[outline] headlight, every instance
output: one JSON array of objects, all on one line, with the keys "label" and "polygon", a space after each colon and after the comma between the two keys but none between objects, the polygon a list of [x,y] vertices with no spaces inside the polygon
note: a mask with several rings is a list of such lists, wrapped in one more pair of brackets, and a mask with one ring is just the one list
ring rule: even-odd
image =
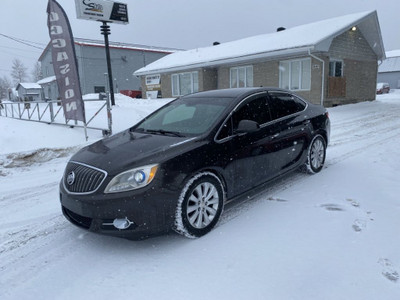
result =
[{"label": "headlight", "polygon": [[142,167],[126,171],[115,176],[110,182],[105,189],[105,193],[114,193],[123,192],[136,189],[141,188],[149,184],[153,180],[158,168],[158,164],[154,165],[149,165]]}]

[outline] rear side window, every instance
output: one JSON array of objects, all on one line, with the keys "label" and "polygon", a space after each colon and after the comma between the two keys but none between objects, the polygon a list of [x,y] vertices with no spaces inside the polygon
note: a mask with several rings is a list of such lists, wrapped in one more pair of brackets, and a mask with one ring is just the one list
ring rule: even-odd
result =
[{"label": "rear side window", "polygon": [[269,92],[270,98],[268,102],[269,104],[271,115],[273,120],[281,118],[286,116],[291,115],[304,110],[307,104],[299,98],[293,95],[287,93],[279,92]]}]

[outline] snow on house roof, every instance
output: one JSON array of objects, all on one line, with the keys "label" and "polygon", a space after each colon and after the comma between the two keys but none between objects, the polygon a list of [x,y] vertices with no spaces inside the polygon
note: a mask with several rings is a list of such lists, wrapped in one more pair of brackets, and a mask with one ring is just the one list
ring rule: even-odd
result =
[{"label": "snow on house roof", "polygon": [[333,38],[355,26],[360,30],[376,54],[378,58],[384,57],[384,53],[383,44],[376,11],[368,11],[325,20],[295,27],[277,32],[255,36],[235,41],[219,44],[219,45],[179,52],[168,55],[134,72],[136,76],[151,74],[161,72],[167,72],[202,67],[213,66],[235,62],[290,54],[323,51],[328,51]]},{"label": "snow on house roof", "polygon": [[[117,42],[110,41],[109,44],[110,48],[119,49],[123,49],[137,51],[165,53],[167,54],[172,53],[179,51],[182,51],[182,49],[162,47],[151,46],[138,44],[133,44]],[[79,38],[74,38],[74,44],[82,46],[101,47],[105,47],[104,41],[98,40],[87,39]],[[38,60],[41,61],[46,53],[50,48],[51,43],[50,41],[43,51],[41,55]]]},{"label": "snow on house roof", "polygon": [[26,89],[41,89],[41,86],[39,84],[35,83],[19,83],[17,87],[18,90],[18,86],[21,86]]},{"label": "snow on house roof", "polygon": [[[178,51],[182,51],[182,49],[171,48],[161,47],[143,45],[137,44],[133,44],[118,42],[114,42],[110,41],[109,44],[110,48],[114,48],[132,50],[143,51],[154,52],[169,53],[173,53]],[[101,47],[105,47],[104,41],[87,39],[78,38],[74,38],[74,40],[75,44],[79,45],[90,46]]]},{"label": "snow on house roof", "polygon": [[37,82],[37,84],[42,85],[42,84],[46,84],[51,82],[56,81],[56,76],[49,76],[51,77],[47,77],[42,79]]},{"label": "snow on house roof", "polygon": [[387,58],[394,57],[400,57],[400,49],[398,50],[386,51],[386,56]]},{"label": "snow on house roof", "polygon": [[391,51],[387,51],[386,54],[386,59],[379,65],[378,69],[378,73],[396,72],[400,72],[400,50],[395,50]]}]

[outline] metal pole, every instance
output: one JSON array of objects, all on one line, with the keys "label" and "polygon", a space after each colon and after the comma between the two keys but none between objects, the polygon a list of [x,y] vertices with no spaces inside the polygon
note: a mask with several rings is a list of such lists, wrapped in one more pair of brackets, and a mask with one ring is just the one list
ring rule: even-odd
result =
[{"label": "metal pole", "polygon": [[[107,112],[108,128],[108,132],[103,132],[104,137],[105,136],[108,136],[112,134],[112,115],[111,111],[112,111],[110,103],[110,93],[106,93],[106,100]],[[105,81],[107,87],[107,73],[105,73],[104,75],[105,77]]]},{"label": "metal pole", "polygon": [[109,80],[109,86],[111,99],[111,103],[113,106],[115,105],[114,92],[112,75],[111,62],[108,36],[110,33],[110,26],[106,24],[108,23],[104,21],[103,20],[103,25],[101,25],[101,34],[104,35],[105,46],[106,54],[107,65]]}]

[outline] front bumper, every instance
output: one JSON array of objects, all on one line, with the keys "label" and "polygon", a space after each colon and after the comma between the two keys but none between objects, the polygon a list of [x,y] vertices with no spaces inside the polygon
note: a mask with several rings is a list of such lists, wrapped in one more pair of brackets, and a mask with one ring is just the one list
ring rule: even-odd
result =
[{"label": "front bumper", "polygon": [[[61,181],[60,188],[60,200],[64,216],[72,223],[81,228],[94,232],[131,239],[143,239],[153,236],[167,233],[171,230],[175,217],[176,204],[179,196],[179,191],[172,191],[159,186],[156,181],[144,188],[124,193],[106,194],[98,192],[87,195],[78,195],[67,193]],[[114,227],[112,223],[117,218],[122,219],[126,218],[133,223],[126,229],[121,230]]]}]

